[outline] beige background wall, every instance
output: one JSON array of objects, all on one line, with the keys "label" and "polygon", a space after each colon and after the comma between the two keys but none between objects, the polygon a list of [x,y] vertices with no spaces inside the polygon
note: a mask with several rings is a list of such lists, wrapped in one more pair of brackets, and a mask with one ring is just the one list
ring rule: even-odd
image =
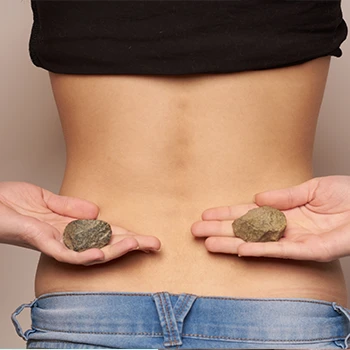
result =
[{"label": "beige background wall", "polygon": [[[55,192],[58,191],[63,172],[64,162],[64,145],[56,110],[50,89],[47,72],[32,65],[27,50],[32,18],[29,0],[1,0],[0,21],[1,25],[0,36],[0,112],[0,181],[25,181],[34,183]],[[328,83],[317,132],[314,162],[316,175],[342,174],[350,175],[350,162],[349,158],[350,138],[350,39],[343,46],[344,55],[342,59],[333,59]],[[33,300],[33,280],[38,253],[15,247],[0,244],[0,300],[1,304],[0,321],[0,348],[20,348],[25,346],[23,341],[16,335],[10,319],[10,314],[19,304]],[[344,258],[342,262],[350,290],[350,258]],[[345,0],[343,6],[345,17],[350,24],[350,1]],[[29,314],[27,311],[21,318],[25,329],[29,325]]]}]

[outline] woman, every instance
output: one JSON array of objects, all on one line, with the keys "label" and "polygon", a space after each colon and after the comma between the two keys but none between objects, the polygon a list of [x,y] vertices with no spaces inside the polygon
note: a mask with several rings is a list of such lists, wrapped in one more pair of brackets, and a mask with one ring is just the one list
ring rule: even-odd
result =
[{"label": "woman", "polygon": [[[339,261],[322,262],[237,257],[237,239],[219,240],[214,236],[232,236],[230,223],[208,213],[199,218],[204,209],[224,205],[252,204],[254,193],[296,185],[312,177],[312,146],[331,56],[341,56],[339,46],[346,36],[346,26],[342,18],[339,1],[282,2],[271,0],[263,3],[255,1],[195,1],[134,2],[116,1],[33,1],[34,23],[30,45],[32,61],[49,72],[67,146],[67,164],[60,195],[85,199],[99,206],[99,218],[113,224],[114,237],[107,248],[85,252],[87,267],[60,262],[44,253],[41,257],[36,276],[36,299],[32,304],[33,329],[26,333],[29,348],[119,347],[248,348],[318,348],[347,347],[349,328],[345,285]],[[149,254],[129,250],[157,251]]]}]

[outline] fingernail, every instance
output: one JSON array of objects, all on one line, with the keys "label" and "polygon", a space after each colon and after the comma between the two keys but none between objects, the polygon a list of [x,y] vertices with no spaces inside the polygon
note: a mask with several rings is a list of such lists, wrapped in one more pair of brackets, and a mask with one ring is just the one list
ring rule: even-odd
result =
[{"label": "fingernail", "polygon": [[158,252],[160,251],[160,247],[159,249],[155,249],[143,250],[145,253]]},{"label": "fingernail", "polygon": [[95,265],[101,263],[102,260],[95,260],[89,263],[86,263],[85,266],[90,266]]}]

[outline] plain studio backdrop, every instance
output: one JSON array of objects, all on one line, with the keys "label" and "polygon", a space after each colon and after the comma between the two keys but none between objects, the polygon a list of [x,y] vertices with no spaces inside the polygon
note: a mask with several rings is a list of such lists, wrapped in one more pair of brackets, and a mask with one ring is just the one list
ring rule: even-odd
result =
[{"label": "plain studio backdrop", "polygon": [[[57,193],[62,179],[65,162],[65,148],[57,112],[52,95],[47,72],[34,66],[29,59],[28,43],[32,22],[32,15],[29,0],[1,0],[0,69],[2,78],[0,88],[0,109],[1,113],[0,142],[0,181],[23,181],[30,182]],[[350,162],[349,157],[350,139],[350,39],[342,45],[343,55],[340,59],[333,58],[317,131],[314,155],[314,167],[316,176],[340,174],[350,176]],[[7,245],[0,245],[0,298],[1,302],[0,325],[0,348],[25,348],[25,342],[17,336],[9,316],[19,304],[31,301],[34,297],[34,288],[33,281],[39,253],[37,252]],[[343,258],[342,262],[350,294],[350,258]],[[350,26],[350,0],[343,0],[343,9],[344,15]],[[30,324],[28,311],[24,311],[20,318],[23,328],[27,329]]]}]

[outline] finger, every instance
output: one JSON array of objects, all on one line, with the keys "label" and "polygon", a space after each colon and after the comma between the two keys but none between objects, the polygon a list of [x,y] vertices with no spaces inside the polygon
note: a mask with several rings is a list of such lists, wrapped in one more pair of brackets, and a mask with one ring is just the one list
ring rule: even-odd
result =
[{"label": "finger", "polygon": [[313,196],[318,184],[318,180],[319,179],[315,178],[293,187],[259,193],[255,195],[255,201],[257,205],[261,206],[266,205],[274,207],[283,210],[289,209],[304,205],[310,202],[313,198]]},{"label": "finger", "polygon": [[112,244],[109,244],[101,249],[101,250],[104,254],[104,259],[96,262],[97,263],[102,264],[100,263],[105,263],[114,259],[116,259],[132,251],[137,250],[139,249],[139,245],[137,241],[137,240],[132,237],[126,237],[128,238],[124,238],[117,242]]},{"label": "finger", "polygon": [[[100,263],[104,263],[122,256],[133,250],[155,251],[160,249],[160,241],[156,237],[150,236],[141,236],[122,228],[114,226],[111,240],[109,244],[101,249],[95,248],[80,252],[76,252],[67,248],[62,241],[62,235],[57,229],[45,223],[33,218],[28,218],[26,223],[27,239],[30,245],[35,247],[40,251],[47,255],[52,257],[58,261],[71,264],[90,265]],[[123,234],[115,235],[115,230]]]},{"label": "finger", "polygon": [[81,199],[73,197],[63,196],[57,195],[53,193],[43,189],[43,197],[45,202],[49,209],[56,213],[60,215],[72,217],[82,219],[96,219],[99,213],[99,209],[97,205],[91,202]]},{"label": "finger", "polygon": [[91,264],[97,264],[105,263],[112,260],[116,259],[132,251],[138,250],[147,252],[152,251],[158,251],[160,248],[160,241],[156,237],[150,236],[128,236],[115,243],[107,245],[101,249],[104,254],[104,259],[95,261]]},{"label": "finger", "polygon": [[159,251],[161,247],[161,243],[159,239],[153,236],[149,236],[137,235],[133,237],[137,240],[139,247],[139,249],[143,251]]},{"label": "finger", "polygon": [[108,246],[107,246],[101,249],[103,250],[107,250],[111,246],[115,245],[121,242],[126,240],[130,244],[130,248],[133,248],[146,251],[153,250],[155,251],[160,249],[161,245],[159,239],[153,236],[135,235],[137,234],[131,235],[117,235],[113,234]]},{"label": "finger", "polygon": [[83,252],[76,252],[67,248],[61,240],[62,236],[60,232],[54,227],[34,218],[27,217],[23,224],[24,232],[21,236],[23,242],[22,246],[31,247],[57,260],[57,261],[72,264],[85,265],[90,263],[93,261],[104,261],[104,252],[96,248],[87,250]]},{"label": "finger", "polygon": [[38,244],[38,249],[45,254],[52,257],[58,261],[71,264],[91,266],[91,265],[104,263],[122,256],[134,250],[138,250],[140,245],[134,237],[121,238],[121,240],[114,244],[109,244],[101,249],[95,248],[89,249],[82,252],[76,252],[67,248],[63,243],[58,241],[55,239],[50,239],[46,237],[45,245]]},{"label": "finger", "polygon": [[230,221],[199,221],[194,223],[191,227],[191,231],[193,235],[197,237],[220,236],[225,236],[232,237],[233,235],[232,220]]},{"label": "finger", "polygon": [[41,241],[35,246],[43,253],[51,257],[60,262],[72,264],[77,265],[86,265],[96,261],[103,261],[105,257],[104,252],[96,248],[87,250],[83,252],[76,252],[67,248],[63,243],[59,241],[53,236],[49,237],[49,233],[47,231],[45,234],[45,240],[40,239],[40,237],[36,237]]},{"label": "finger", "polygon": [[208,237],[205,242],[205,246],[207,250],[213,253],[235,254],[237,254],[239,246],[245,243],[242,239],[231,237]]},{"label": "finger", "polygon": [[[57,260],[75,264],[81,264],[89,266],[92,265],[105,263],[118,258],[132,251],[138,250],[145,251],[159,251],[161,244],[158,238],[151,236],[130,235],[124,236],[114,235],[108,245],[100,249],[90,249],[76,254],[72,254],[71,251],[64,250],[60,250],[59,255],[54,256]],[[58,245],[56,249],[59,249]]]},{"label": "finger", "polygon": [[261,257],[280,258],[285,259],[302,260],[325,261],[320,253],[317,249],[312,249],[312,245],[308,245],[302,242],[293,242],[283,238],[277,242],[267,242],[261,243],[257,242],[251,243],[252,242],[247,242],[241,245],[238,249],[238,255],[242,256]]},{"label": "finger", "polygon": [[249,210],[257,207],[257,205],[253,204],[245,204],[243,205],[227,206],[211,208],[204,211],[202,215],[202,219],[205,220],[234,220],[239,217],[243,215]]},{"label": "finger", "polygon": [[93,248],[82,252],[77,252],[67,249],[69,248],[64,247],[61,251],[51,256],[60,262],[77,265],[84,265],[86,266],[98,263],[99,262],[104,262],[105,258],[104,252],[97,248]]},{"label": "finger", "polygon": [[110,243],[111,244],[117,243],[119,241],[125,238],[130,237],[134,238],[138,243],[140,251],[141,250],[159,250],[161,246],[161,243],[158,238],[154,237],[155,236],[143,235],[139,235],[139,234],[132,231],[130,231],[122,227],[111,225],[112,231],[112,237]]}]

